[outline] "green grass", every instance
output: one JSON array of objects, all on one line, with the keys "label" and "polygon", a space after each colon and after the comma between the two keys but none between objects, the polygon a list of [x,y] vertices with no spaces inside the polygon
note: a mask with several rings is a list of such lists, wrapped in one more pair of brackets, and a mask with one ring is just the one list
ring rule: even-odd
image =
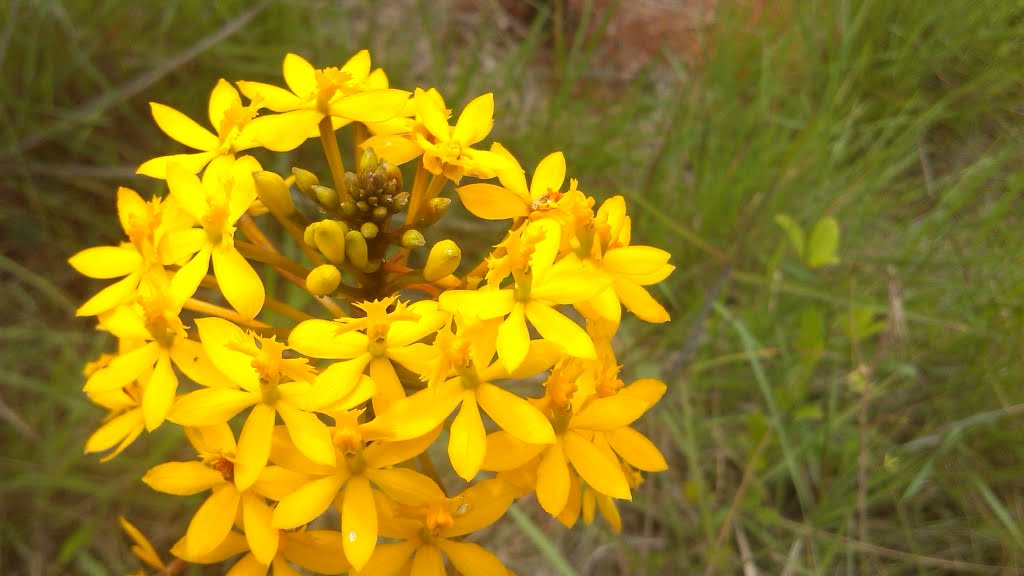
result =
[{"label": "green grass", "polygon": [[[113,192],[119,184],[153,193],[155,184],[131,174],[148,157],[178,150],[149,121],[147,101],[160,101],[202,118],[207,94],[218,77],[278,81],[281,57],[292,50],[321,65],[336,64],[365,45],[398,86],[436,85],[455,109],[483,91],[497,94],[496,138],[520,156],[528,169],[552,149],[563,149],[582,189],[598,197],[622,193],[629,200],[636,240],[670,249],[677,271],[657,294],[676,319],[666,327],[627,322],[620,344],[627,379],[655,374],[670,385],[666,399],[640,426],[659,444],[673,467],[651,477],[624,511],[625,531],[617,538],[602,526],[566,532],[528,503],[488,537],[516,573],[660,573],[737,573],[749,564],[768,574],[845,574],[1018,573],[1024,563],[1021,419],[1024,279],[1020,217],[1024,11],[1009,2],[784,2],[753,24],[744,10],[721,5],[702,63],[655,66],[626,86],[605,83],[592,36],[553,37],[548,4],[541,4],[537,21],[515,33],[495,28],[491,5],[478,14],[411,1],[378,8],[372,3],[169,3],[148,12],[125,0],[85,3],[44,1],[0,5],[0,165],[5,173],[0,210],[4,319],[0,326],[0,442],[0,573],[115,574],[133,568],[115,518],[126,513],[165,546],[175,538],[184,510],[174,499],[158,497],[136,480],[147,467],[180,449],[180,437],[164,429],[108,464],[81,455],[81,444],[103,415],[80,394],[81,366],[111,344],[72,316],[73,306],[99,286],[77,280],[63,261],[81,247],[117,240]],[[833,216],[840,225],[838,266],[811,268],[799,257],[775,219],[783,213],[809,231],[821,217]],[[312,145],[286,161],[321,166]]]}]

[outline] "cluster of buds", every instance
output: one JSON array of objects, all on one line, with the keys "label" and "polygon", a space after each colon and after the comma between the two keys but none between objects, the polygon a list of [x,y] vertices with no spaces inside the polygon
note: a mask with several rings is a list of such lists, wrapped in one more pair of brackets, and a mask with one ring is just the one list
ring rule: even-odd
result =
[{"label": "cluster of buds", "polygon": [[[469,102],[455,123],[437,90],[395,90],[363,50],[340,68],[317,69],[296,54],[284,58],[285,88],[253,82],[218,82],[208,104],[213,132],[167,106],[152,104],[153,118],[168,136],[198,151],[151,159],[138,172],[166,181],[169,194],[145,200],[129,188],[118,189],[117,210],[127,241],[81,251],[69,263],[87,277],[117,280],[78,309],[118,340],[118,348],[87,365],[84,392],[110,413],[84,447],[112,458],[166,422],[182,427],[197,456],[192,460],[163,462],[141,478],[156,491],[177,495],[211,493],[183,528],[168,563],[133,525],[121,519],[141,561],[165,574],[178,574],[190,563],[234,562],[231,574],[295,573],[295,565],[318,574],[444,574],[506,574],[499,557],[463,537],[499,520],[516,499],[534,493],[544,511],[568,527],[602,516],[616,532],[622,528],[615,500],[630,500],[645,473],[668,467],[658,448],[632,426],[665,393],[665,384],[650,378],[624,384],[612,344],[625,309],[647,322],[667,322],[669,314],[645,289],[673,272],[667,251],[631,243],[631,224],[621,195],[598,203],[566,178],[565,157],[556,151],[539,162],[528,185],[520,162],[498,142],[485,149],[473,148],[491,132],[494,99],[488,93]],[[444,215],[455,197],[477,218],[509,221],[508,231],[488,255],[466,267],[457,242],[444,238],[426,249],[425,231]],[[267,170],[248,151],[287,152],[319,133],[332,183],[297,167],[286,177]],[[255,264],[302,288],[309,298],[284,300],[265,288]],[[354,173],[345,171],[336,135],[350,124],[359,156]],[[299,250],[285,248],[262,230],[275,223]],[[416,172],[407,190],[401,167]],[[447,450],[432,449],[446,429]]]}]

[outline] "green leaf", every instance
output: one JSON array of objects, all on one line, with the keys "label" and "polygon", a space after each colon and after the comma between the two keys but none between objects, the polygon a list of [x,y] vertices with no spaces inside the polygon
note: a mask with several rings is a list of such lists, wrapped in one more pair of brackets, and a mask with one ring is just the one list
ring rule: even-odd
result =
[{"label": "green leaf", "polygon": [[812,306],[807,306],[800,311],[800,324],[797,342],[798,349],[806,364],[813,365],[823,354],[825,346],[825,320],[820,310]]},{"label": "green leaf", "polygon": [[839,227],[837,222],[832,216],[821,218],[816,224],[811,233],[806,262],[812,268],[816,268],[838,264],[839,260],[837,253],[839,237]]},{"label": "green leaf", "polygon": [[805,233],[800,225],[787,215],[783,214],[777,214],[774,219],[777,224],[784,230],[788,237],[798,256],[803,259],[805,250]]}]

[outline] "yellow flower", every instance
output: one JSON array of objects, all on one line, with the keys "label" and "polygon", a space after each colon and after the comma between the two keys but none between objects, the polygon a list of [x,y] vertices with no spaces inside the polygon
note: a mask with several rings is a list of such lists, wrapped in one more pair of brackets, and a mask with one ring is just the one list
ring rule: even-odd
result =
[{"label": "yellow flower", "polygon": [[671,254],[663,250],[648,246],[630,246],[630,220],[625,214],[625,202],[621,196],[614,196],[605,201],[599,209],[595,222],[596,231],[592,247],[583,263],[596,274],[605,274],[611,278],[611,285],[587,302],[578,304],[581,311],[591,316],[598,315],[615,323],[620,322],[622,305],[645,321],[657,323],[670,321],[669,313],[643,287],[662,281],[676,268],[668,263]]},{"label": "yellow flower", "polygon": [[246,318],[253,318],[261,311],[265,298],[264,287],[259,276],[234,245],[234,225],[257,197],[251,172],[259,169],[259,165],[250,156],[236,161],[213,162],[205,172],[202,180],[176,164],[170,164],[167,175],[171,196],[202,227],[172,232],[165,237],[160,247],[165,264],[176,263],[192,256],[190,260],[176,273],[172,282],[172,290],[175,298],[183,301],[192,296],[207,273],[212,262],[218,284],[227,301]]},{"label": "yellow flower", "polygon": [[124,278],[100,291],[75,311],[77,316],[90,316],[104,313],[133,299],[146,274],[164,274],[157,252],[157,244],[165,231],[189,226],[179,209],[157,197],[147,204],[134,190],[122,187],[117,190],[118,215],[123,229],[130,239],[130,243],[122,243],[118,246],[104,246],[89,248],[79,252],[69,259],[69,264],[86,277],[101,279]]},{"label": "yellow flower", "polygon": [[238,83],[240,90],[255,103],[278,113],[255,119],[251,125],[253,136],[266,148],[275,151],[290,151],[320,132],[318,126],[323,117],[333,117],[332,125],[336,129],[350,122],[377,123],[389,120],[402,112],[409,98],[409,92],[389,88],[387,77],[380,68],[371,72],[370,53],[364,49],[355,55],[339,69],[333,67],[317,69],[299,55],[287,54],[283,64],[283,74],[288,90],[264,83],[242,81]]},{"label": "yellow flower", "polygon": [[205,556],[217,549],[228,538],[236,518],[240,515],[247,542],[254,554],[268,563],[276,555],[279,542],[277,532],[270,524],[272,511],[264,499],[265,495],[279,495],[296,489],[303,479],[300,475],[282,469],[266,470],[264,484],[257,483],[247,490],[236,487],[234,473],[237,448],[233,434],[226,423],[211,427],[186,429],[190,441],[198,453],[201,461],[169,462],[154,467],[143,476],[143,482],[158,491],[177,495],[190,495],[210,490],[211,494],[195,513],[175,553],[186,560]]},{"label": "yellow flower", "polygon": [[244,556],[227,572],[227,576],[264,576],[272,566],[274,576],[290,576],[298,574],[292,566],[294,564],[320,574],[336,575],[348,571],[351,567],[341,552],[343,543],[342,533],[329,530],[289,531],[279,530],[278,537],[280,542],[276,554],[269,563],[262,562],[252,550]]},{"label": "yellow flower", "polygon": [[202,152],[158,157],[145,162],[138,168],[137,173],[166,180],[168,166],[173,163],[178,164],[191,174],[196,174],[212,160],[220,156],[227,156],[233,159],[237,153],[260,145],[252,138],[251,121],[257,114],[255,106],[243,106],[238,91],[222,78],[212,90],[208,109],[210,122],[217,133],[211,132],[177,110],[159,103],[150,103],[152,115],[158,126],[175,141]]},{"label": "yellow flower", "polygon": [[[525,360],[530,344],[527,320],[544,339],[560,346],[568,355],[584,358],[594,358],[596,353],[591,339],[581,327],[554,308],[558,305],[571,304],[589,299],[607,286],[607,279],[586,273],[577,258],[570,256],[556,262],[561,234],[559,225],[554,220],[537,220],[511,234],[509,240],[520,239],[513,243],[506,241],[509,253],[499,261],[491,262],[491,271],[502,270],[514,276],[514,284],[504,289],[485,288],[478,290],[451,290],[440,295],[439,302],[442,310],[459,310],[464,314],[484,320],[505,317],[497,332],[497,352],[506,369],[512,372]],[[504,277],[500,273],[488,278],[494,284]]]},{"label": "yellow flower", "polygon": [[510,167],[497,173],[501,186],[487,183],[474,183],[455,189],[466,208],[478,218],[497,220],[528,216],[532,212],[558,200],[563,195],[560,191],[566,175],[566,164],[563,152],[555,152],[545,157],[538,165],[528,188],[523,171],[517,160],[500,145],[496,144],[491,149],[506,158]]},{"label": "yellow flower", "polygon": [[[145,428],[144,415],[141,407],[142,385],[135,381],[119,389],[112,389],[88,394],[91,401],[109,410],[106,420],[85,442],[84,453],[102,452],[114,448],[111,453],[103,457],[100,461],[107,461],[114,458],[135,441]],[[108,364],[115,356],[104,354],[99,360],[88,365],[85,372],[87,377]]]},{"label": "yellow flower", "polygon": [[155,549],[146,537],[132,524],[124,516],[119,516],[118,520],[122,528],[133,542],[131,550],[134,555],[141,561],[152,568],[159,570],[164,570],[166,566]]},{"label": "yellow flower", "polygon": [[[224,385],[201,389],[180,397],[168,417],[173,422],[188,427],[211,426],[224,423],[246,408],[252,407],[239,436],[237,454],[234,461],[234,481],[240,491],[249,488],[256,480],[269,459],[275,422],[279,414],[297,447],[313,461],[330,466],[335,465],[335,453],[329,429],[315,414],[305,410],[313,374],[305,359],[289,359],[282,356],[287,347],[273,339],[245,333],[229,321],[217,318],[205,318],[195,321],[204,347],[211,361],[229,378]],[[364,402],[366,397],[354,399],[354,404]]]},{"label": "yellow flower", "polygon": [[178,379],[172,366],[176,366],[193,381],[214,384],[224,377],[209,362],[200,344],[187,338],[184,327],[178,317],[180,306],[174,304],[166,294],[154,294],[143,299],[142,303],[120,307],[100,318],[100,327],[121,339],[139,342],[140,345],[120,354],[106,365],[92,374],[85,383],[84,391],[91,394],[124,389],[137,380],[142,387],[141,404],[146,429],[152,431],[163,422],[174,401],[178,384]]},{"label": "yellow flower", "polygon": [[[481,409],[502,429],[524,442],[534,444],[551,444],[555,440],[551,425],[541,412],[524,399],[491,382],[501,379],[530,377],[548,368],[558,359],[558,348],[542,340],[531,343],[529,356],[516,372],[510,374],[500,362],[490,363],[495,348],[476,347],[451,364],[459,376],[419,392],[397,403],[365,427],[394,440],[404,440],[428,434],[444,421],[457,407],[461,407],[451,426],[448,447],[449,458],[456,472],[467,482],[476,476],[485,457],[486,445],[486,432],[480,413]],[[477,335],[482,341],[494,342],[494,329]]]},{"label": "yellow flower", "polygon": [[313,479],[281,499],[273,513],[273,526],[282,529],[294,528],[307,524],[319,516],[336,500],[340,512],[345,556],[356,570],[361,570],[372,554],[377,542],[378,522],[373,486],[393,498],[412,504],[421,503],[424,494],[432,494],[437,487],[429,478],[408,468],[394,466],[419,454],[429,446],[440,432],[439,428],[432,434],[406,442],[368,442],[357,423],[357,413],[335,413],[334,443],[338,451],[337,465],[333,467],[317,464],[304,457],[288,439],[278,436],[272,459],[291,469],[310,475]]},{"label": "yellow flower", "polygon": [[450,500],[439,489],[425,505],[410,508],[385,501],[383,509],[386,514],[381,521],[381,534],[398,542],[379,544],[362,572],[368,575],[385,576],[413,573],[419,576],[445,576],[448,572],[445,567],[444,556],[458,573],[470,576],[486,576],[508,573],[500,560],[478,544],[458,541],[454,539],[491,525],[499,519],[512,503],[513,494],[503,482],[496,480],[485,480],[474,485]]},{"label": "yellow flower", "polygon": [[[296,326],[289,335],[289,346],[308,357],[347,361],[333,363],[319,374],[316,383],[319,399],[313,403],[317,407],[328,407],[338,401],[356,384],[367,367],[377,390],[373,397],[373,406],[378,414],[385,412],[392,404],[406,395],[392,362],[396,362],[415,371],[424,363],[431,350],[427,345],[415,344],[445,324],[448,314],[437,311],[437,303],[430,301],[422,301],[409,306],[393,297],[354,304],[367,314],[362,318],[343,318],[335,321],[307,320]],[[393,304],[395,310],[387,312]]]}]

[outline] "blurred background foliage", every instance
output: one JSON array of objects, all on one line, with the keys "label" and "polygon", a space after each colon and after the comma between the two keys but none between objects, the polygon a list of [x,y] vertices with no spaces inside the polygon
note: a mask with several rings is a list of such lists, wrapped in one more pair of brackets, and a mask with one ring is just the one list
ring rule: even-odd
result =
[{"label": "blurred background foliage", "polygon": [[[527,500],[481,538],[518,574],[635,574],[678,573],[852,574],[1019,573],[1024,569],[1023,364],[1024,229],[1021,225],[1024,6],[1001,0],[966,2],[789,0],[704,3],[700,24],[683,30],[687,48],[672,45],[676,34],[651,24],[626,27],[612,2],[243,1],[9,0],[0,3],[0,303],[0,574],[116,574],[137,568],[117,527],[117,515],[129,516],[166,550],[183,528],[189,512],[179,500],[154,494],[137,480],[147,467],[181,450],[181,438],[166,426],[108,464],[80,452],[103,414],[80,393],[82,365],[112,344],[72,311],[97,285],[76,277],[64,261],[83,247],[119,241],[113,194],[119,184],[158,193],[159,183],[133,175],[142,160],[179,150],[149,119],[148,101],[164,102],[200,119],[218,77],[279,82],[283,54],[296,51],[320,66],[337,65],[365,46],[398,87],[437,86],[455,110],[483,91],[496,94],[496,138],[530,166],[549,152],[561,148],[582,190],[599,197],[623,193],[630,203],[636,241],[667,248],[679,268],[655,295],[672,310],[674,322],[659,327],[628,321],[619,342],[625,380],[656,375],[670,386],[665,400],[640,426],[666,453],[672,469],[652,476],[623,509],[625,528],[619,537],[601,524],[568,532]],[[319,149],[311,145],[265,166],[284,173],[293,165],[322,167]],[[493,230],[456,222],[482,249],[495,240]]]}]

